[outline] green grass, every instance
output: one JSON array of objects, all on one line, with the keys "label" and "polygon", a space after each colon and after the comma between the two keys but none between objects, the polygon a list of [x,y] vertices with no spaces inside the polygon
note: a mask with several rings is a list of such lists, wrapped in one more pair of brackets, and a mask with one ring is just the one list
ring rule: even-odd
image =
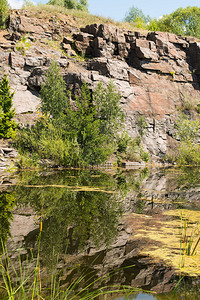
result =
[{"label": "green grass", "polygon": [[[25,260],[18,253],[18,260],[14,262],[10,257],[13,253],[8,252],[7,248],[3,246],[3,253],[0,257],[0,300],[7,300],[5,299],[13,300],[17,299],[24,300],[34,299],[41,300],[69,300],[73,299],[86,300],[97,299],[97,297],[101,297],[101,299],[107,299],[107,295],[113,296],[113,294],[118,294],[122,295],[128,299],[130,295],[141,290],[128,286],[111,285],[107,287],[106,282],[120,270],[117,270],[96,279],[93,274],[87,272],[83,273],[77,278],[73,280],[70,284],[61,285],[61,274],[55,270],[52,271],[48,279],[44,279],[43,271],[41,267],[40,248],[40,243],[42,227],[38,239],[38,248],[36,258],[33,257],[33,253],[31,251],[31,255],[27,256]],[[94,289],[93,286],[97,286],[99,285],[102,287]]]},{"label": "green grass", "polygon": [[146,30],[139,28],[137,28],[133,23],[123,22],[119,22],[115,21],[110,18],[102,17],[104,16],[93,15],[86,11],[77,10],[71,9],[67,9],[63,7],[59,6],[51,5],[39,4],[37,5],[25,6],[24,8],[28,10],[33,14],[39,17],[40,16],[41,18],[41,13],[47,14],[48,15],[50,14],[51,16],[56,15],[56,16],[59,20],[61,16],[58,14],[63,14],[73,18],[73,22],[74,20],[77,27],[85,26],[89,24],[97,23],[102,24],[100,23],[108,24],[116,26],[120,28],[124,28],[130,30],[135,30],[143,32]]}]

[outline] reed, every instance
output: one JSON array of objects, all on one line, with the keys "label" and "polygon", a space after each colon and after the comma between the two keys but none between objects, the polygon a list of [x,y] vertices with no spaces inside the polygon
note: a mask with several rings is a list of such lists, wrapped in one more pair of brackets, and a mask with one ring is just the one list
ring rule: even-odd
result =
[{"label": "reed", "polygon": [[182,213],[181,214],[181,218],[180,237],[180,255],[181,259],[180,266],[183,267],[184,265],[184,255],[192,256],[196,254],[197,248],[199,244],[200,240],[200,233],[199,226],[199,222],[192,224],[189,217],[184,217]]},{"label": "reed", "polygon": [[[124,285],[122,286],[114,285],[106,285],[106,282],[111,279],[109,278],[121,270],[116,270],[99,278],[95,279],[93,273],[88,274],[87,270],[76,279],[71,282],[68,286],[61,284],[61,274],[56,272],[52,272],[49,286],[43,281],[41,275],[40,256],[39,252],[40,246],[41,231],[38,240],[38,245],[37,256],[35,259],[32,252],[24,261],[19,252],[18,256],[18,260],[14,262],[10,257],[12,253],[8,252],[7,248],[3,244],[3,253],[0,258],[0,299],[3,300],[30,300],[28,299],[35,300],[66,300],[77,299],[81,300],[104,299],[109,295],[109,299],[115,294],[119,294],[128,299],[130,295],[141,290],[139,289]],[[94,289],[94,286],[102,286],[99,288]]]}]

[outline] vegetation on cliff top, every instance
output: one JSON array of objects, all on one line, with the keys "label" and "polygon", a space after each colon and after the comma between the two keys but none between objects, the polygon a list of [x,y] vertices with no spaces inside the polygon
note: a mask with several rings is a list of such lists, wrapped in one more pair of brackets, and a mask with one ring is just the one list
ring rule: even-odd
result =
[{"label": "vegetation on cliff top", "polygon": [[152,31],[157,31],[170,32],[181,35],[187,35],[194,36],[200,39],[200,8],[193,6],[194,7],[189,6],[185,8],[180,7],[169,15],[165,15],[160,18],[156,19],[152,19],[148,16],[145,16],[141,9],[139,9],[133,6],[130,9],[125,18],[126,22],[134,23],[136,27],[143,28]]},{"label": "vegetation on cliff top", "polygon": [[48,4],[53,5],[55,5],[67,8],[68,9],[72,9],[83,10],[88,11],[88,5],[87,0],[50,0],[48,3]]},{"label": "vegetation on cliff top", "polygon": [[[88,24],[95,23],[110,23],[115,25],[119,27],[126,27],[126,29],[134,30],[136,29],[153,31],[157,31],[170,32],[181,35],[187,35],[194,36],[200,39],[200,8],[195,6],[191,7],[191,6],[184,8],[181,7],[176,10],[170,14],[163,16],[157,19],[144,14],[142,10],[134,6],[131,7],[127,13],[124,19],[126,23],[122,22],[117,22],[107,18],[91,15],[88,10],[88,4],[87,0],[50,0],[46,5],[40,4],[36,5],[32,2],[28,0],[24,2],[23,8],[31,8],[31,11],[36,11],[54,13],[63,13],[69,15],[78,17],[77,23],[80,27]],[[9,6],[7,0],[0,0],[0,27],[4,27],[7,21],[9,13]]]}]

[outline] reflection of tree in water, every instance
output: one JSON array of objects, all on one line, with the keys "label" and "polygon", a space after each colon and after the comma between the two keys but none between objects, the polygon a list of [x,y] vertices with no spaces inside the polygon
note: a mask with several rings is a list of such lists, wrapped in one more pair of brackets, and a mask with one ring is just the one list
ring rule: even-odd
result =
[{"label": "reflection of tree in water", "polygon": [[10,224],[12,220],[12,211],[14,207],[15,201],[15,197],[13,193],[2,191],[4,192],[0,192],[0,249],[2,245],[1,240],[4,244],[10,235]]},{"label": "reflection of tree in water", "polygon": [[49,173],[33,172],[29,171],[19,173],[19,185],[25,184],[32,185],[61,185],[78,187],[83,186],[101,187],[108,188],[110,191],[115,185],[115,179],[108,174],[97,170],[78,170],[72,169],[74,170],[68,170],[48,172]]},{"label": "reflection of tree in water", "polygon": [[181,171],[181,173],[177,175],[177,181],[179,189],[186,189],[199,186],[200,178],[200,168],[198,167],[194,168],[196,167],[190,168],[189,166],[188,168],[184,168],[182,173]]},{"label": "reflection of tree in water", "polygon": [[[102,243],[109,244],[117,233],[117,225],[122,212],[120,197],[116,197],[116,193],[109,193],[98,191],[87,191],[87,185],[99,187],[109,187],[109,191],[113,189],[115,183],[111,177],[103,175],[99,177],[91,177],[91,173],[83,173],[89,177],[83,176],[80,179],[70,178],[73,183],[73,187],[78,180],[78,186],[84,185],[86,190],[80,191],[75,191],[64,188],[55,187],[55,184],[63,185],[61,184],[70,185],[66,182],[69,178],[57,178],[53,182],[51,177],[42,177],[29,179],[28,185],[34,181],[34,185],[48,185],[48,187],[39,188],[18,186],[16,190],[18,204],[31,205],[38,214],[42,216],[43,223],[43,227],[41,248],[46,257],[52,254],[52,249],[57,253],[74,253],[87,244],[89,240],[96,246]],[[53,184],[54,187],[49,187],[49,184]]]}]

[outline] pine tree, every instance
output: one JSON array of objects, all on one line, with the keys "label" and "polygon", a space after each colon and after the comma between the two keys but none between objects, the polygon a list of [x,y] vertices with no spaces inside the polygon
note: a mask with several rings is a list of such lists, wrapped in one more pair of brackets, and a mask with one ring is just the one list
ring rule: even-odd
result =
[{"label": "pine tree", "polygon": [[41,86],[41,90],[40,94],[41,98],[41,109],[44,114],[50,114],[50,116],[54,119],[58,118],[64,111],[67,104],[67,97],[65,91],[65,84],[59,65],[54,61],[52,61],[47,73],[45,84]]},{"label": "pine tree", "polygon": [[15,93],[11,93],[8,79],[6,75],[4,75],[1,82],[0,83],[0,138],[13,138],[15,135],[15,130],[17,126],[16,122],[11,119],[15,116],[15,111],[16,110],[12,109],[12,102],[14,94]]}]

